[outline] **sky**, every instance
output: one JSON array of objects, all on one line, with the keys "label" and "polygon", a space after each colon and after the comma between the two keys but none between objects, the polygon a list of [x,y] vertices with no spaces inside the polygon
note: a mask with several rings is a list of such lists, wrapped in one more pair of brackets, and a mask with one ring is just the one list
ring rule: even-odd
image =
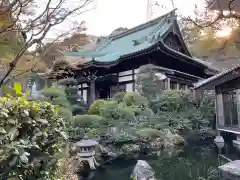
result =
[{"label": "sky", "polygon": [[[94,4],[92,5],[94,9],[77,17],[74,19],[70,19],[59,26],[54,30],[53,30],[48,34],[48,38],[52,38],[59,31],[70,29],[72,25],[72,20],[82,21],[82,20],[86,21],[87,33],[92,35],[103,36],[109,35],[112,31],[120,27],[132,28],[133,27],[146,22],[147,20],[147,0],[95,0]],[[175,8],[178,8],[179,13],[185,15],[189,15],[193,14],[193,11],[196,3],[199,7],[204,3],[201,3],[205,0],[173,0]],[[152,0],[154,5],[156,1],[158,1],[159,6],[153,6],[153,18],[161,15],[173,9],[172,5],[171,0],[156,0]],[[74,0],[72,2],[71,6],[74,6]]]},{"label": "sky", "polygon": [[[125,27],[130,28],[138,25],[147,21],[147,0],[98,0],[94,10],[84,15],[84,19],[85,19],[87,23],[88,33],[96,35],[109,35],[111,32],[119,27]],[[193,11],[195,4],[198,4],[200,7],[201,0],[174,0],[174,4],[181,14],[190,15]],[[153,17],[159,16],[173,9],[172,7],[171,0],[157,0],[160,5],[164,5],[164,8],[160,7],[154,6],[153,11]]]}]

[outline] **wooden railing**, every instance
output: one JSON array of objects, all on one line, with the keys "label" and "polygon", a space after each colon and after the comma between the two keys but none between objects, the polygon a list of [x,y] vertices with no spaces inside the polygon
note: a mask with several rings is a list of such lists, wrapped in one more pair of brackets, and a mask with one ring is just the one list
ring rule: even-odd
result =
[{"label": "wooden railing", "polygon": [[[218,154],[218,166],[220,166],[232,161],[232,160],[221,154]],[[208,180],[208,178],[198,177],[198,180]],[[221,177],[220,174],[220,170],[218,175],[219,179]]]},{"label": "wooden railing", "polygon": [[221,154],[218,154],[218,166],[220,166],[232,161],[232,160]]}]

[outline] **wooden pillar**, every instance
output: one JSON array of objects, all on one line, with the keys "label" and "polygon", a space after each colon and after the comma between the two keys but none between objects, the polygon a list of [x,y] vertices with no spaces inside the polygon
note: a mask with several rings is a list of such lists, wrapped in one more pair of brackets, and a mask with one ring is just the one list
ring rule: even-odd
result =
[{"label": "wooden pillar", "polygon": [[168,89],[169,91],[170,87],[170,78],[167,78],[165,81],[165,89]]},{"label": "wooden pillar", "polygon": [[90,104],[91,104],[96,100],[95,87],[95,79],[91,79],[90,84],[90,98],[91,96],[90,100]]},{"label": "wooden pillar", "polygon": [[117,73],[117,82],[118,80],[117,87],[117,92],[121,92],[120,91],[119,78],[119,73]]},{"label": "wooden pillar", "polygon": [[133,92],[135,92],[136,88],[136,83],[135,76],[135,72],[133,68],[132,70],[132,77],[133,83],[132,84],[133,88],[132,86]]},{"label": "wooden pillar", "polygon": [[238,127],[240,127],[240,89],[238,89],[236,90],[237,100],[237,104],[238,118]]},{"label": "wooden pillar", "polygon": [[95,81],[97,77],[96,76],[96,72],[92,72],[94,73],[91,73],[90,80],[90,104],[92,104],[96,99],[96,90]]},{"label": "wooden pillar", "polygon": [[181,89],[179,87],[179,83],[177,83],[177,90]]}]

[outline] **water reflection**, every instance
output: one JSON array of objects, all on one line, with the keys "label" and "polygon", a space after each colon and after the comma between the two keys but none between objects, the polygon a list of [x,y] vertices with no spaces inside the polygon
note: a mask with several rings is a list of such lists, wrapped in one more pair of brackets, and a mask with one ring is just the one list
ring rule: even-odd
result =
[{"label": "water reflection", "polygon": [[[209,145],[194,147],[186,147],[182,149],[175,151],[166,151],[160,152],[147,156],[141,156],[136,159],[119,159],[104,167],[96,171],[92,180],[129,180],[134,167],[138,159],[146,160],[150,164],[154,170],[156,175],[156,178],[160,180],[162,179],[167,180],[198,180],[198,176],[204,178],[208,180],[216,180],[218,173],[217,169],[218,163],[218,159],[217,148],[213,145]],[[240,157],[237,156],[236,150],[228,146],[221,152],[229,157],[233,160]]]}]

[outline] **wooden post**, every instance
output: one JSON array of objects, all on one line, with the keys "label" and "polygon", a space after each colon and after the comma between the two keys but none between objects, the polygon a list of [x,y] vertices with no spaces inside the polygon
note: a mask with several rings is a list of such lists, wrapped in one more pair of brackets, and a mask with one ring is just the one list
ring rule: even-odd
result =
[{"label": "wooden post", "polygon": [[133,83],[132,84],[133,88],[133,92],[135,92],[136,88],[136,84],[135,75],[135,70],[133,68],[132,73],[132,77]]},{"label": "wooden post", "polygon": [[237,104],[238,118],[238,127],[240,127],[240,89],[238,89],[236,90],[237,100]]},{"label": "wooden post", "polygon": [[169,91],[170,87],[170,78],[167,78],[165,81],[165,89],[168,89]]},{"label": "wooden post", "polygon": [[91,96],[90,100],[90,104],[92,104],[96,99],[96,89],[95,84],[96,76],[96,72],[95,72],[91,74],[90,81],[90,98]]},{"label": "wooden post", "polygon": [[177,83],[177,90],[181,89],[179,87],[179,83]]},{"label": "wooden post", "polygon": [[95,90],[95,79],[91,79],[90,84],[90,98],[91,96],[90,100],[90,104],[91,104],[95,101],[96,97]]}]

